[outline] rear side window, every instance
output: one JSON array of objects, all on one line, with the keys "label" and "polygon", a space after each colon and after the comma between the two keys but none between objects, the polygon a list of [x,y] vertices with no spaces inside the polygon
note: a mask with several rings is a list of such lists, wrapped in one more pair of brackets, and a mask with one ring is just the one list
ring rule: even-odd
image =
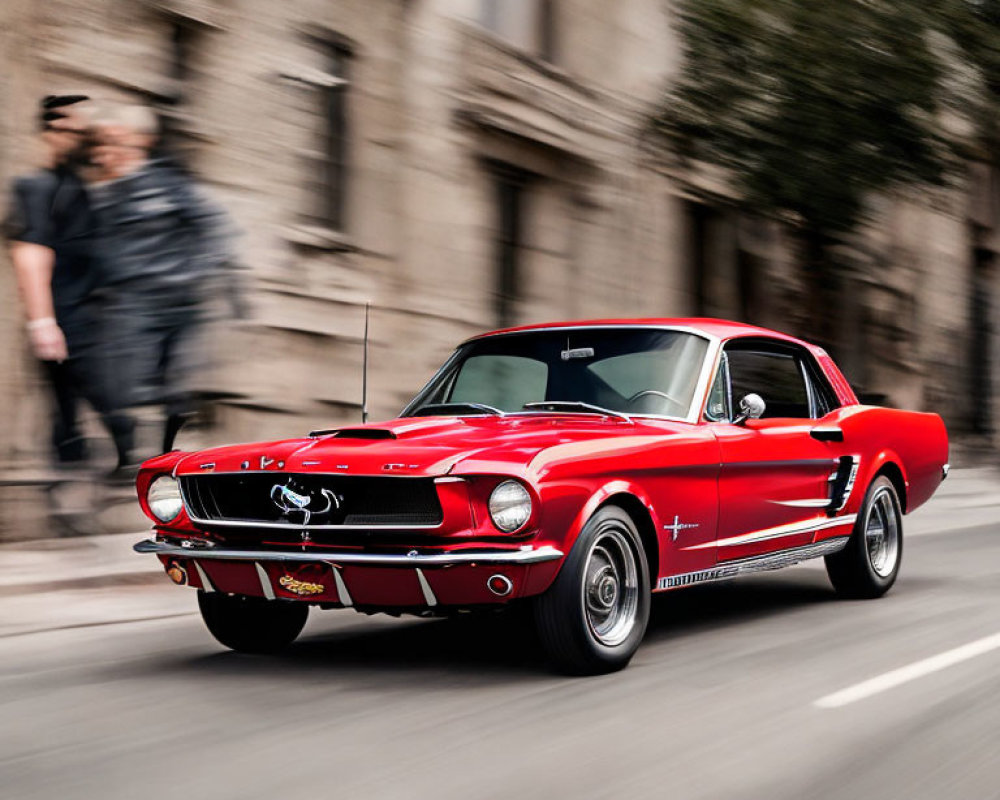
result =
[{"label": "rear side window", "polygon": [[764,418],[780,417],[811,418],[810,395],[804,370],[795,354],[780,352],[766,352],[754,350],[728,350],[728,366],[731,379],[733,403],[737,408],[741,398],[750,393],[756,393],[762,397],[766,406]]}]

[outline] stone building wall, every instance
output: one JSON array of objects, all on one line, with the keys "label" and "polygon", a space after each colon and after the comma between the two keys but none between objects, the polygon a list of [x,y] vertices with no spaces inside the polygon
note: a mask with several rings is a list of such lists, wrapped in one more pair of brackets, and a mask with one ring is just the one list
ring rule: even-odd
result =
[{"label": "stone building wall", "polygon": [[[251,315],[214,324],[211,339],[216,361],[202,388],[216,400],[205,426],[182,433],[181,446],[283,437],[360,418],[363,307],[371,303],[370,410],[373,419],[393,416],[461,338],[503,324],[562,318],[682,315],[702,311],[789,328],[807,324],[796,316],[796,281],[787,240],[776,225],[746,224],[719,210],[708,223],[707,246],[696,260],[690,200],[645,146],[643,121],[678,63],[679,50],[663,0],[337,0],[48,0],[6,0],[0,7],[0,175],[5,183],[31,160],[31,119],[38,95],[63,87],[84,88],[98,97],[151,101],[165,114],[173,148],[238,222]],[[907,406],[935,405],[949,394],[965,323],[967,246],[962,214],[903,204],[887,213],[894,222],[856,284],[869,348],[896,340],[899,352],[884,360],[862,359],[864,380]],[[11,274],[0,267],[0,400],[12,423],[0,428],[0,536],[21,535],[45,515],[46,401],[25,346]],[[329,85],[346,79],[346,192],[342,225],[331,225],[324,211],[324,104]],[[500,297],[504,200],[516,195],[520,212],[513,281]],[[516,7],[549,7],[553,33],[547,40],[519,23],[493,33],[491,19]],[[111,515],[97,525],[108,529],[136,523],[132,517]],[[339,52],[347,70],[331,60]]]}]

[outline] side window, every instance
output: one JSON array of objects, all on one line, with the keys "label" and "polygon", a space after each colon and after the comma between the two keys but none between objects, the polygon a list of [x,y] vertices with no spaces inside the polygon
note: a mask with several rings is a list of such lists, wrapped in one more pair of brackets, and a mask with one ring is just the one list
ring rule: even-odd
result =
[{"label": "side window", "polygon": [[810,393],[806,383],[805,374],[798,359],[792,354],[778,351],[736,350],[727,351],[732,390],[733,403],[738,405],[740,399],[748,393],[757,393],[766,403],[765,418],[783,417],[798,418],[811,418]]},{"label": "side window", "polygon": [[812,401],[812,407],[816,418],[823,417],[831,411],[833,407],[829,401],[827,393],[821,390],[820,386],[814,377],[807,368],[803,365],[803,372],[806,382],[808,391]]}]

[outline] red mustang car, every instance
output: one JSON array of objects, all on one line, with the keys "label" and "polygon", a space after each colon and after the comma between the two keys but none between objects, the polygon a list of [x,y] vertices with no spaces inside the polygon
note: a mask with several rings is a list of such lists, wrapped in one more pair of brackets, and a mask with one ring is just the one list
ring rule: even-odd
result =
[{"label": "red mustang car", "polygon": [[530,602],[543,646],[557,666],[585,674],[625,667],[644,637],[653,593],[824,557],[832,585],[843,596],[873,598],[886,593],[898,575],[903,544],[901,516],[927,501],[947,473],[948,435],[938,415],[860,405],[845,378],[823,350],[778,332],[707,318],[557,323],[493,332],[465,341],[396,420],[314,432],[304,438],[166,454],[144,464],[137,485],[141,506],[154,523],[154,537],[134,546],[141,553],[156,553],[174,582],[196,587],[203,619],[218,641],[238,651],[267,652],[286,646],[301,632],[310,606],[427,615]]}]

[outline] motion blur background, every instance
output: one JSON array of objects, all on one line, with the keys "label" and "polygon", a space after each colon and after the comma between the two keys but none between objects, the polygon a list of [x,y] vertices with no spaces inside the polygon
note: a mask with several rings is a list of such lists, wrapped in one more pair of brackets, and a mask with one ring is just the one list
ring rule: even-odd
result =
[{"label": "motion blur background", "polygon": [[[6,185],[37,157],[33,126],[38,98],[51,91],[80,90],[98,99],[148,103],[162,116],[165,149],[205,184],[239,224],[251,312],[245,320],[218,322],[212,338],[216,365],[202,385],[203,414],[180,438],[181,447],[283,437],[360,418],[363,308],[371,304],[370,408],[372,419],[393,417],[460,340],[487,328],[563,318],[707,315],[747,320],[821,342],[831,350],[861,394],[893,405],[939,412],[965,456],[992,451],[998,414],[996,232],[1000,216],[991,137],[989,62],[978,57],[1000,41],[986,21],[991,3],[842,3],[818,3],[622,0],[3,0],[0,10],[0,180]],[[48,469],[46,393],[28,350],[12,272],[5,263],[0,278],[0,539],[38,536],[62,477]],[[77,533],[143,528],[130,496],[116,506],[101,503]],[[824,194],[829,207],[848,208],[847,220],[812,213],[810,194]],[[765,9],[774,23],[752,29],[739,17]],[[753,146],[764,138],[783,165]],[[858,65],[851,44],[877,60]],[[867,119],[878,129],[857,135],[856,124]]]},{"label": "motion blur background", "polygon": [[[130,550],[147,526],[130,487],[95,479],[114,457],[93,415],[86,422],[96,462],[84,473],[52,467],[47,389],[30,348],[6,248],[0,248],[0,796],[5,800],[184,798],[640,797],[727,798],[998,798],[999,479],[993,464],[1000,410],[997,252],[1000,246],[1000,0],[0,0],[0,185],[38,164],[37,102],[48,93],[84,93],[99,101],[148,104],[161,116],[162,150],[204,184],[237,223],[249,314],[214,318],[198,417],[179,434],[180,448],[292,436],[360,419],[365,304],[371,302],[370,417],[393,417],[462,338],[498,326],[565,318],[707,315],[742,319],[799,335],[827,347],[864,398],[942,414],[950,431],[954,469],[934,500],[908,517],[901,579],[883,601],[838,600],[819,563],[656,596],[643,647],[625,672],[589,679],[553,676],[517,617],[407,621],[318,610],[288,655],[262,658],[221,651],[196,618],[194,593],[172,586],[156,561]],[[903,672],[907,682],[836,704],[846,686]],[[155,453],[159,417],[142,410],[143,456]]]}]

